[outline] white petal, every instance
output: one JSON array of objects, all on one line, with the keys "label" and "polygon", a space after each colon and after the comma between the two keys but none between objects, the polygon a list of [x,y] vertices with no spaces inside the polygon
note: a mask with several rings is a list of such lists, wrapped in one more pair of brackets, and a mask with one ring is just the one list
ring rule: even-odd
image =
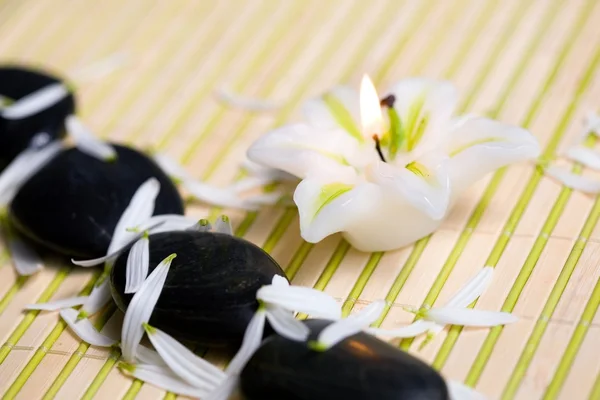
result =
[{"label": "white petal", "polygon": [[59,310],[63,308],[70,308],[75,306],[82,305],[89,296],[77,296],[79,297],[74,297],[62,299],[57,300],[43,303],[30,304],[23,307],[28,310],[37,310],[54,311]]},{"label": "white petal", "polygon": [[56,141],[41,148],[29,148],[20,153],[0,174],[0,205],[6,205],[11,201],[20,186],[36,173],[47,163],[63,150],[63,143]]},{"label": "white petal", "polygon": [[267,285],[260,288],[257,292],[257,299],[267,304],[272,305],[279,306],[286,310],[305,313],[317,318],[337,319],[341,318],[341,308],[334,298],[327,294],[319,290],[307,287],[293,286]]},{"label": "white petal", "polygon": [[447,170],[447,159],[440,154],[430,153],[417,161],[409,163],[404,167],[379,161],[371,165],[367,171],[367,176],[370,181],[383,186],[386,191],[392,193],[400,199],[409,203],[419,211],[436,220],[441,220],[446,214],[449,207],[451,191],[451,182]]},{"label": "white petal", "polygon": [[132,376],[142,381],[167,391],[181,395],[196,398],[203,398],[211,391],[209,390],[197,388],[187,383],[180,379],[167,368],[154,365],[138,364],[134,365],[121,366],[123,370]]},{"label": "white petal", "polygon": [[346,338],[360,332],[378,319],[383,311],[385,306],[385,301],[375,301],[370,304],[361,311],[339,320],[327,326],[318,336],[318,346],[324,350],[331,348]]},{"label": "white petal", "polygon": [[91,293],[88,297],[84,303],[82,308],[80,312],[80,317],[82,316],[93,315],[99,311],[107,304],[112,300],[112,297],[109,284],[109,279],[105,278],[101,284],[94,287]]},{"label": "white petal", "polygon": [[81,123],[79,119],[72,114],[65,119],[66,129],[69,135],[73,140],[80,151],[104,161],[114,160],[117,156],[115,149],[109,144],[95,137],[91,131]]},{"label": "white petal", "polygon": [[572,147],[568,149],[566,153],[566,157],[581,164],[585,166],[596,170],[600,170],[600,154],[597,152],[587,147],[581,145],[577,145]]},{"label": "white petal", "polygon": [[197,199],[208,204],[223,207],[239,208],[246,210],[255,210],[257,207],[244,201],[236,191],[226,188],[220,188],[203,183],[202,182],[190,179],[187,179],[182,182],[187,191]]},{"label": "white petal", "polygon": [[173,179],[182,181],[187,180],[192,178],[185,169],[185,168],[178,163],[172,158],[166,155],[167,154],[158,153],[153,156],[154,160],[165,173]]},{"label": "white petal", "polygon": [[9,249],[13,262],[15,268],[18,274],[22,276],[30,276],[43,268],[43,263],[40,257],[32,247],[18,237],[9,237],[8,243]]},{"label": "white petal", "polygon": [[255,99],[240,96],[229,91],[223,88],[219,88],[215,93],[218,99],[222,102],[232,107],[250,111],[259,111],[257,112],[272,111],[281,107],[281,104],[272,101]]},{"label": "white petal", "polygon": [[293,316],[290,312],[283,310],[276,306],[267,306],[267,312],[266,316],[271,327],[280,335],[291,340],[300,341],[306,341],[310,332],[309,328],[304,324]]},{"label": "white petal", "polygon": [[154,209],[156,199],[160,191],[160,182],[155,178],[150,178],[141,185],[136,191],[120,218],[114,230],[113,235],[107,254],[110,254],[126,245],[136,234],[128,231],[131,227],[135,227],[145,222],[152,216]]},{"label": "white petal", "polygon": [[548,166],[545,170],[546,175],[550,176],[569,188],[591,194],[595,194],[600,193],[600,180],[590,178],[581,176],[559,167],[553,166]]},{"label": "white petal", "polygon": [[144,236],[132,246],[128,256],[126,268],[126,283],[124,293],[133,293],[137,292],[148,274],[149,266],[149,237]]},{"label": "white petal", "polygon": [[123,52],[118,52],[113,54],[112,54],[105,58],[85,66],[74,71],[70,71],[68,74],[71,80],[76,80],[78,84],[91,81],[97,80],[113,72],[123,66],[127,59],[128,55]]},{"label": "white petal", "polygon": [[272,279],[272,283],[270,283],[274,286],[285,287],[289,287],[290,285],[289,281],[285,277],[278,275],[274,275]]},{"label": "white petal", "polygon": [[398,338],[408,338],[415,337],[427,331],[436,325],[433,321],[417,320],[411,324],[400,328],[394,329],[368,328],[366,331],[371,334],[375,335]]},{"label": "white petal", "polygon": [[169,231],[184,230],[190,228],[195,225],[198,221],[194,218],[176,214],[166,214],[162,215],[157,215],[153,216],[145,222],[139,225],[139,231],[149,231],[152,233],[165,232]]},{"label": "white petal", "polygon": [[270,181],[294,181],[298,179],[294,176],[284,171],[278,169],[266,167],[250,160],[246,158],[242,163],[242,167],[252,175],[253,177]]},{"label": "white petal", "polygon": [[240,180],[235,182],[229,186],[229,189],[236,193],[242,193],[251,190],[261,188],[274,182],[275,180],[264,177],[260,177],[252,176]]},{"label": "white petal", "polygon": [[448,391],[449,389],[450,400],[485,400],[486,398],[485,396],[460,382],[453,380],[448,380],[447,383]]},{"label": "white petal", "polygon": [[244,208],[251,209],[255,209],[261,206],[275,205],[282,199],[283,193],[279,191],[274,192],[266,193],[243,198]]},{"label": "white petal", "polygon": [[229,235],[233,235],[233,230],[231,224],[231,223],[228,217],[224,215],[223,215],[216,219],[214,230],[215,232]]},{"label": "white petal", "polygon": [[148,322],[160,295],[169,271],[170,266],[175,254],[172,254],[166,258],[155,268],[135,294],[128,306],[123,323],[121,338],[122,343],[121,346],[124,360],[131,361],[135,359],[137,347],[144,334],[143,324]]},{"label": "white petal", "polygon": [[62,100],[64,98],[68,96],[69,92],[68,88],[62,83],[53,83],[25,96],[6,107],[1,112],[3,118],[13,120],[22,119],[34,115],[51,107]]},{"label": "white petal", "polygon": [[169,335],[156,328],[146,325],[145,328],[148,336],[154,347],[164,361],[175,374],[194,387],[205,388],[209,388],[218,385],[221,381],[225,379],[225,373],[221,370],[195,354]]},{"label": "white petal", "polygon": [[255,352],[259,348],[262,341],[266,316],[266,310],[260,306],[247,326],[244,336],[241,347],[226,368],[225,373],[230,376],[233,375],[238,375]]},{"label": "white petal", "polygon": [[329,92],[318,98],[309,100],[304,103],[302,109],[304,115],[311,125],[318,128],[330,130],[342,128],[347,134],[356,139],[362,140],[362,136],[360,120],[360,97],[358,92],[351,87],[343,86],[336,86]]},{"label": "white petal", "polygon": [[87,318],[78,319],[79,311],[72,308],[60,309],[60,315],[62,318],[76,335],[82,340],[92,345],[103,347],[109,347],[115,344],[117,341],[98,332],[92,324]]},{"label": "white petal", "polygon": [[142,364],[156,365],[157,366],[168,367],[167,365],[157,352],[148,348],[145,346],[140,344],[137,349],[136,354],[136,359]]},{"label": "white petal", "polygon": [[353,168],[349,165],[348,160],[352,159],[358,150],[358,143],[341,129],[329,131],[324,131],[305,124],[293,124],[276,129],[265,134],[253,143],[247,152],[247,157],[251,160],[264,166],[284,171],[300,178],[306,177],[311,171],[317,173],[330,176],[335,176],[352,172]]},{"label": "white petal", "polygon": [[446,304],[445,307],[452,308],[465,308],[478,298],[479,298],[489,285],[493,277],[494,268],[492,267],[486,266],[467,282],[461,288]]},{"label": "white petal", "polygon": [[205,398],[201,400],[229,400],[232,394],[236,388],[238,384],[239,379],[238,375],[228,375],[226,379],[213,391]]},{"label": "white petal", "polygon": [[514,315],[510,313],[463,308],[449,308],[443,307],[441,308],[433,308],[427,311],[425,315],[427,319],[443,325],[459,325],[477,327],[489,327],[517,322],[518,318]]},{"label": "white petal", "polygon": [[474,117],[456,124],[445,141],[446,152],[451,156],[448,166],[454,192],[459,194],[472,184],[494,170],[513,163],[533,159],[539,156],[541,152],[540,146],[536,138],[528,130],[482,117]]},{"label": "white petal", "polygon": [[202,232],[207,232],[211,231],[212,227],[212,226],[208,220],[204,219],[200,219],[197,223],[192,226],[187,228],[186,230]]}]

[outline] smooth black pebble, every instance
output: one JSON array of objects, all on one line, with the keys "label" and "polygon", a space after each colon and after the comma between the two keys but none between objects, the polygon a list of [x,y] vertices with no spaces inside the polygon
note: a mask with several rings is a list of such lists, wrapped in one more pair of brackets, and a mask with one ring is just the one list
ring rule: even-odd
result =
[{"label": "smooth black pebble", "polygon": [[[221,233],[190,231],[174,231],[150,235],[150,272],[165,258],[173,253],[178,254],[171,266],[164,286],[150,320],[150,324],[178,338],[190,340],[203,345],[223,346],[240,344],[247,326],[258,306],[256,295],[257,290],[264,285],[270,284],[275,275],[286,276],[278,264],[261,248],[243,239]],[[129,251],[127,250],[118,257],[111,272],[111,286],[113,298],[120,309],[124,312],[133,295],[124,293],[127,260]]]},{"label": "smooth black pebble", "polygon": [[[20,119],[7,119],[0,116],[0,168],[4,167],[14,159],[18,154],[29,146],[33,138],[39,133],[44,132],[50,140],[60,138],[65,135],[64,122],[66,117],[75,112],[75,99],[72,92],[54,105],[33,115]],[[17,66],[7,65],[0,67],[0,95],[12,101],[16,101],[46,86],[61,82],[59,78],[38,70]]]},{"label": "smooth black pebble", "polygon": [[18,230],[30,238],[48,248],[70,257],[82,259],[99,257],[105,255],[117,223],[139,186],[151,177],[157,178],[161,186],[160,191],[155,203],[154,215],[165,214],[183,214],[183,203],[179,193],[170,179],[155,162],[145,155],[133,149],[119,145],[113,145],[118,155],[117,160],[109,162],[103,161],[73,148],[62,151],[24,184],[17,193],[10,206],[9,216]]},{"label": "smooth black pebble", "polygon": [[[272,335],[266,339],[250,360],[241,373],[241,391],[245,400],[283,399],[290,400],[328,400],[333,399],[358,400],[448,400],[449,396],[445,381],[436,371],[426,364],[405,352],[367,333],[361,332],[345,339],[326,351],[320,352],[309,349],[306,342],[296,342],[277,335]],[[313,339],[331,322],[322,320],[306,320],[306,325],[312,330],[309,340]]]}]

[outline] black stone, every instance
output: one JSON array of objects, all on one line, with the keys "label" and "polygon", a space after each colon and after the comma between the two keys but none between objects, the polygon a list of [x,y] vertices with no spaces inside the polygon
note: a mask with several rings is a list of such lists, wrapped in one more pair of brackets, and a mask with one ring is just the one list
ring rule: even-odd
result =
[{"label": "black stone", "polygon": [[[45,132],[51,140],[63,137],[65,133],[64,122],[66,117],[75,112],[75,97],[70,94],[50,107],[26,118],[14,120],[3,118],[0,114],[0,168],[4,167],[22,151],[27,148],[35,135],[41,132]],[[38,70],[17,66],[7,65],[0,67],[0,95],[14,101],[18,100],[48,85],[61,82],[59,78]]]},{"label": "black stone", "polygon": [[[240,344],[247,326],[258,306],[255,294],[260,287],[270,284],[275,275],[286,276],[278,264],[261,248],[243,239],[221,233],[189,231],[175,231],[154,234],[150,235],[150,273],[164,258],[173,253],[177,254],[170,268],[165,285],[151,317],[150,324],[178,338],[190,340],[202,345],[223,346]],[[132,297],[124,294],[126,267],[129,249],[118,256],[111,273],[111,286],[113,298],[120,309],[124,312]]]},{"label": "black stone", "polygon": [[[320,352],[309,349],[306,342],[296,342],[277,335],[268,337],[246,365],[241,374],[241,389],[244,399],[249,400],[284,399],[289,400],[328,400],[333,399],[358,400],[448,400],[449,394],[443,378],[431,367],[405,352],[384,342],[369,334],[363,332],[347,338],[326,351]],[[305,322],[311,330],[310,340],[314,340],[319,332],[331,322],[322,320],[309,320]]]},{"label": "black stone", "polygon": [[154,215],[163,214],[183,214],[183,202],[174,184],[155,162],[145,155],[133,149],[119,145],[113,145],[118,155],[117,160],[110,162],[100,160],[73,148],[62,151],[24,184],[17,193],[10,206],[9,215],[18,230],[28,237],[50,249],[71,257],[82,258],[93,258],[105,255],[117,223],[138,187],[151,177],[157,178],[162,186],[155,204]]}]

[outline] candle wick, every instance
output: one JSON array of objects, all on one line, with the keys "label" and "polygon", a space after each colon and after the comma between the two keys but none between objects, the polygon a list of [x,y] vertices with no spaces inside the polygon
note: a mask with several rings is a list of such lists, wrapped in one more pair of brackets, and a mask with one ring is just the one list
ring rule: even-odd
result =
[{"label": "candle wick", "polygon": [[386,162],[385,158],[381,149],[380,141],[378,135],[374,133],[373,138],[375,142],[375,147],[378,154],[381,160],[381,161]]},{"label": "candle wick", "polygon": [[385,106],[389,108],[393,108],[394,104],[396,100],[395,96],[392,94],[391,94],[380,100],[380,104],[382,107]]}]

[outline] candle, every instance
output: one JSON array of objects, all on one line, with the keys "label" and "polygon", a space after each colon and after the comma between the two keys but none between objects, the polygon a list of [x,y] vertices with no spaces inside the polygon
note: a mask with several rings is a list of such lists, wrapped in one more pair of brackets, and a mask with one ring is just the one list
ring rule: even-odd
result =
[{"label": "candle", "polygon": [[458,93],[451,83],[420,78],[405,79],[395,85],[380,99],[370,79],[366,75],[362,81],[360,95],[349,87],[337,87],[319,98],[307,101],[303,108],[306,122],[286,125],[267,133],[252,144],[247,153],[251,160],[264,166],[285,171],[301,179],[294,193],[294,200],[299,212],[301,235],[308,242],[315,243],[332,234],[339,232],[356,248],[363,251],[385,251],[400,248],[435,231],[465,190],[473,183],[492,171],[509,164],[534,158],[540,154],[539,142],[527,130],[475,115],[454,116]]}]

